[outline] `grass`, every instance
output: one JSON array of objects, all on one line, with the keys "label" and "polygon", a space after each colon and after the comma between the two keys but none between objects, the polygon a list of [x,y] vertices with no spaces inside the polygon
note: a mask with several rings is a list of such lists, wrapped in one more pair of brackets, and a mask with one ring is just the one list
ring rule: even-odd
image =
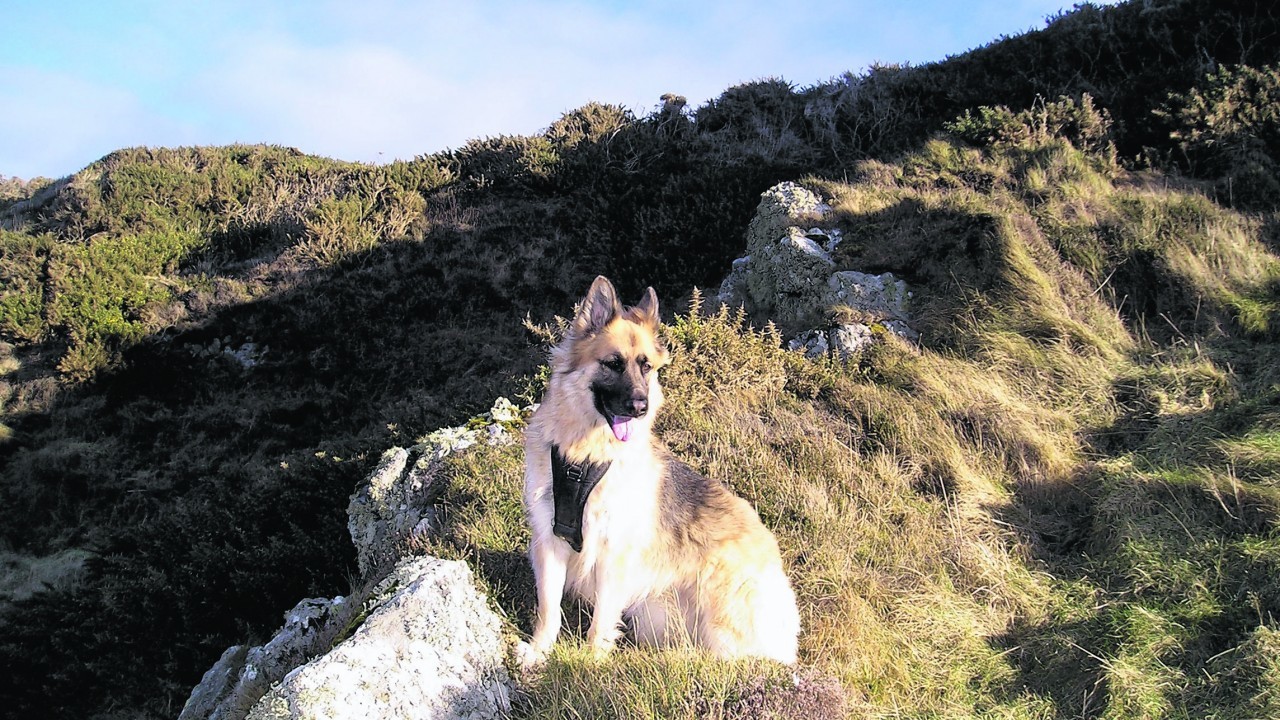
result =
[{"label": "grass", "polygon": [[[1115,169],[1056,144],[1049,167],[1038,153],[932,148],[901,164],[892,185],[873,166],[854,184],[826,183],[849,243],[841,262],[909,273],[928,344],[920,349],[889,340],[848,365],[782,352],[773,329],[747,330],[740,315],[693,306],[664,330],[676,358],[663,379],[669,401],[657,429],[680,457],[750,500],[779,538],[802,609],[801,666],[818,685],[775,707],[778,717],[802,717],[813,702],[849,717],[1254,717],[1274,704],[1276,612],[1280,611],[1280,499],[1271,470],[1278,459],[1268,370],[1244,371],[1233,364],[1241,348],[1267,359],[1275,351],[1266,330],[1237,321],[1230,294],[1252,294],[1271,303],[1274,257],[1257,239],[1257,224],[1180,190],[1135,191]],[[718,663],[701,656],[625,650],[603,666],[587,663],[580,641],[585,620],[579,607],[569,636],[543,673],[530,680],[521,714],[533,717],[734,717],[743,685],[775,683],[777,669]],[[523,556],[527,536],[519,505],[520,451],[485,449],[453,460],[445,536],[434,549],[474,562],[515,634],[532,629],[532,579]],[[1126,300],[1146,277],[1121,276],[1144,252],[1161,283],[1139,307]],[[1033,197],[1020,193],[1023,163],[1041,163],[1051,182]],[[991,187],[975,195],[957,167]]]}]

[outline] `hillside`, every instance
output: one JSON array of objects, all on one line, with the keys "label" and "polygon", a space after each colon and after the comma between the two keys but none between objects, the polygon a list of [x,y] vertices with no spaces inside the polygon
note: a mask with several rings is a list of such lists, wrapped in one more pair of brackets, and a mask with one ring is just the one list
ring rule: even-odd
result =
[{"label": "hillside", "polygon": [[[663,298],[677,360],[666,380],[671,403],[660,430],[680,455],[757,502],[793,566],[805,616],[802,661],[854,716],[995,714],[1012,717],[1262,717],[1276,714],[1280,596],[1280,380],[1277,370],[1280,120],[1280,17],[1267,3],[1162,2],[1079,9],[1036,31],[921,68],[880,68],[807,89],[770,79],[735,88],[691,113],[672,103],[645,117],[595,103],[565,115],[540,136],[479,139],[456,151],[381,167],[340,163],[273,146],[119,150],[69,178],[0,200],[1,523],[5,570],[32,568],[55,582],[35,596],[4,586],[1,695],[17,715],[174,717],[191,686],[226,646],[270,632],[299,597],[344,593],[355,561],[346,538],[346,499],[383,451],[535,387],[541,353],[520,323],[567,313],[597,272],[611,276],[625,298],[652,284]],[[888,342],[850,364],[807,361],[725,318],[686,309],[694,286],[715,287],[736,255],[761,192],[780,180],[801,179],[834,201],[844,267],[901,274],[919,291],[920,349]],[[659,702],[719,686],[718,703],[769,693],[772,680],[683,658],[626,653],[614,667],[588,668],[569,650],[531,692],[531,714],[612,712],[622,696],[680,715],[698,710]],[[527,569],[485,564],[523,548],[513,504],[519,453],[489,449],[456,461],[449,535],[436,550],[471,559],[516,627],[528,630]]]}]

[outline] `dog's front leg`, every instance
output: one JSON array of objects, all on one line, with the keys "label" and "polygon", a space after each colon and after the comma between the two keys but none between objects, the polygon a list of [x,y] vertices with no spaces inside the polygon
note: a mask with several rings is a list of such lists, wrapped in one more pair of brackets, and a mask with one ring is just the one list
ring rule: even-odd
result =
[{"label": "dog's front leg", "polygon": [[627,605],[625,594],[619,591],[617,583],[597,580],[597,593],[593,609],[592,624],[588,634],[588,642],[596,659],[603,659],[612,649],[621,632],[622,615]]},{"label": "dog's front leg", "polygon": [[567,565],[566,559],[551,546],[555,543],[534,542],[531,547],[531,561],[534,571],[537,590],[538,608],[531,648],[539,659],[548,653],[558,637],[562,621],[561,601],[565,585]]}]

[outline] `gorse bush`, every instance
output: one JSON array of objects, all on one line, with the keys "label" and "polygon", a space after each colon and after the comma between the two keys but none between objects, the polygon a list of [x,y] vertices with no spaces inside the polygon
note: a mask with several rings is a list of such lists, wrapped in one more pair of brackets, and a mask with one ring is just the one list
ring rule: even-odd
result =
[{"label": "gorse bush", "polygon": [[1274,65],[1257,69],[1247,66],[1221,67],[1185,93],[1172,95],[1167,105],[1160,113],[1174,128],[1171,134],[1189,171],[1198,176],[1217,180],[1217,192],[1230,204],[1246,207],[1274,207],[1280,197],[1280,107],[1280,72]]},{"label": "gorse bush", "polygon": [[1030,108],[1016,113],[1005,106],[982,106],[976,109],[976,115],[967,109],[961,118],[944,124],[945,129],[968,142],[978,145],[999,145],[1032,148],[1057,140],[1066,140],[1076,148],[1096,156],[1111,155],[1114,162],[1114,146],[1111,140],[1112,122],[1109,113],[1103,108],[1097,108],[1090,95],[1084,93],[1079,100],[1063,98],[1055,102],[1045,102],[1040,99]]}]

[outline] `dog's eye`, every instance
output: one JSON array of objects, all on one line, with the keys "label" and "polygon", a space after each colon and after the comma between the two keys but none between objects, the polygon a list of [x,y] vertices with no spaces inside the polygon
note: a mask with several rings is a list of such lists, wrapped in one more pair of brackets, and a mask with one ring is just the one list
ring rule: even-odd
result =
[{"label": "dog's eye", "polygon": [[651,371],[653,366],[644,356],[638,358],[637,362],[641,371],[642,375],[647,375]]},{"label": "dog's eye", "polygon": [[625,362],[619,357],[612,357],[601,360],[601,364],[612,371],[620,373],[625,369]]}]

